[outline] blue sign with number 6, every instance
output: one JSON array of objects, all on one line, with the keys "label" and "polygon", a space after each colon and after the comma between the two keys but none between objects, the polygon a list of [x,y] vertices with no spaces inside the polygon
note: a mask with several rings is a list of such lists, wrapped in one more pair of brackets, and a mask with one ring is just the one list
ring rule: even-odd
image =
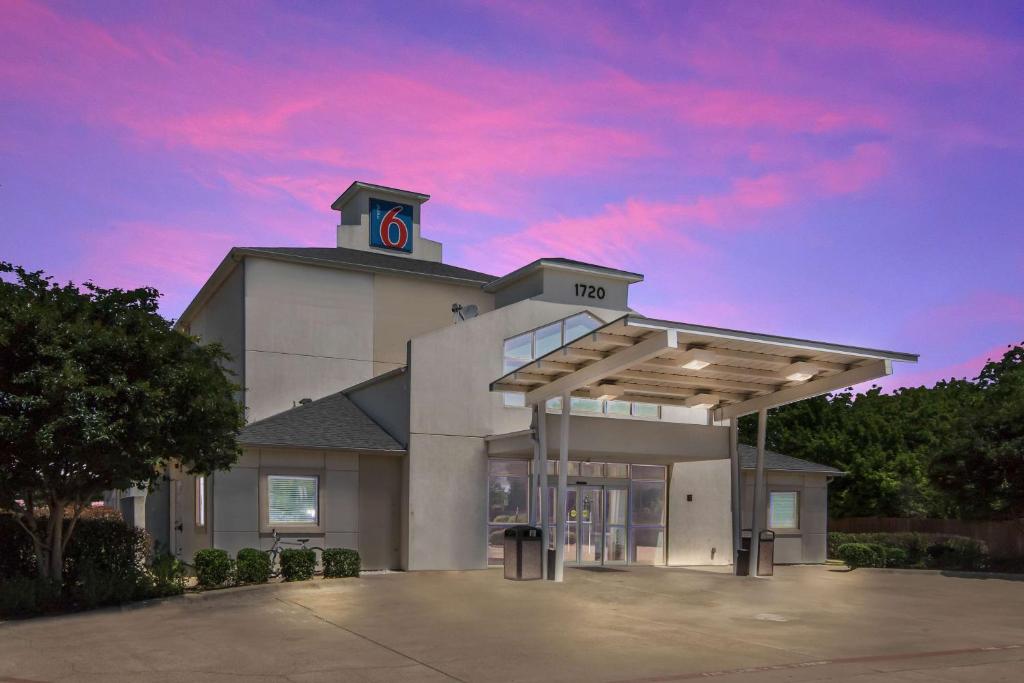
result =
[{"label": "blue sign with number 6", "polygon": [[371,198],[370,203],[370,227],[369,244],[373,247],[406,252],[410,254],[413,250],[413,206]]}]

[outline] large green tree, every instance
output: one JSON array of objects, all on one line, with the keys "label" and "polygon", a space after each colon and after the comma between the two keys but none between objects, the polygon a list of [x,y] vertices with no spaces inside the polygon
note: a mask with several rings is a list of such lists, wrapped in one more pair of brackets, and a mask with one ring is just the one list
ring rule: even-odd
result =
[{"label": "large green tree", "polygon": [[242,409],[235,397],[236,387],[222,368],[227,356],[219,345],[203,345],[176,330],[157,310],[158,292],[150,288],[126,290],[58,284],[45,275],[0,262],[0,509],[12,511],[33,543],[40,575],[60,582],[62,578],[63,553],[83,509],[104,490],[152,486],[170,461],[179,461],[192,473],[207,473],[230,467],[239,455],[236,436],[243,423]]}]

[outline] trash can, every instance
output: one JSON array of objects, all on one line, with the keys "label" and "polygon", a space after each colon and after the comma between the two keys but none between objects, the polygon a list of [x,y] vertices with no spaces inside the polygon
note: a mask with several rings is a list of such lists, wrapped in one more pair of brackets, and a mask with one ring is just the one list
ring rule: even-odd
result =
[{"label": "trash can", "polygon": [[749,576],[752,529],[745,529],[741,531],[740,546],[737,553],[736,562],[736,576]]},{"label": "trash can", "polygon": [[540,528],[528,526],[516,526],[506,530],[504,534],[504,578],[512,580],[538,580],[542,578],[542,537]]},{"label": "trash can", "polygon": [[774,547],[775,533],[770,530],[762,530],[759,535],[759,541],[757,565],[757,576],[772,576],[774,564]]}]

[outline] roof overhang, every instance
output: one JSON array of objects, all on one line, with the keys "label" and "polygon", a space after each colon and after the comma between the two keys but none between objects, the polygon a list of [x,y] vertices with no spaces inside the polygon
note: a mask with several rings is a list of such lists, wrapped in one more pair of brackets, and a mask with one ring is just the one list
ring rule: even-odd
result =
[{"label": "roof overhang", "polygon": [[371,192],[386,193],[410,198],[418,201],[423,204],[430,199],[430,195],[396,188],[359,181],[355,181],[332,203],[331,208],[334,210],[340,210],[355,194],[361,190]]},{"label": "roof overhang", "polygon": [[713,409],[713,419],[721,421],[837,390],[892,374],[893,361],[916,362],[918,355],[652,319],[629,314],[615,320],[490,383],[491,391],[525,393],[527,404],[537,404],[565,394],[593,398],[613,392],[622,400]]},{"label": "roof overhang", "polygon": [[562,259],[540,258],[485,285],[483,289],[488,292],[495,292],[541,269],[559,270],[569,272],[596,275],[619,280],[631,284],[643,281],[644,277],[642,274]]}]

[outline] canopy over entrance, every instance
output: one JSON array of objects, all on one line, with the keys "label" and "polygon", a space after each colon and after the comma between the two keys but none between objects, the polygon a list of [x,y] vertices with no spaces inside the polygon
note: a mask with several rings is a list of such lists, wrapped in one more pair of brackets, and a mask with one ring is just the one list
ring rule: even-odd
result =
[{"label": "canopy over entrance", "polygon": [[644,318],[636,315],[625,315],[495,380],[490,386],[492,391],[525,393],[526,404],[537,404],[562,395],[625,400],[711,409],[717,422],[833,391],[892,374],[892,361],[917,362],[918,355]]}]

